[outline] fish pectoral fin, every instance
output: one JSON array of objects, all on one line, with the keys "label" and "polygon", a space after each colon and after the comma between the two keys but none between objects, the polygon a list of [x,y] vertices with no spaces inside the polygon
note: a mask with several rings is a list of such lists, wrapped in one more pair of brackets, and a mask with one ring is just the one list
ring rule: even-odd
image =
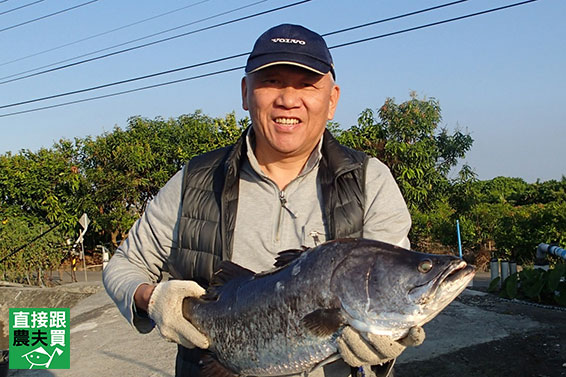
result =
[{"label": "fish pectoral fin", "polygon": [[230,370],[221,364],[214,356],[208,354],[202,357],[202,362],[203,364],[201,370],[200,377],[238,377],[239,375]]},{"label": "fish pectoral fin", "polygon": [[307,250],[309,248],[304,247],[301,249],[290,249],[279,252],[277,257],[276,258],[276,262],[274,263],[274,267],[283,267],[290,263],[300,256],[303,252]]},{"label": "fish pectoral fin", "polygon": [[341,309],[337,308],[330,309],[318,309],[306,315],[301,319],[301,323],[314,335],[322,337],[329,336],[336,332],[345,322],[344,318],[341,313]]}]

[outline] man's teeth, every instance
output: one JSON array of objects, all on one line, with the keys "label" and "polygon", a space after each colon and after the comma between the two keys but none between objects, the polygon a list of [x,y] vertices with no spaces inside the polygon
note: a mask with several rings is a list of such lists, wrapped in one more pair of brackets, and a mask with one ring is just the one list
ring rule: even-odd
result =
[{"label": "man's teeth", "polygon": [[275,121],[277,123],[287,125],[292,125],[300,123],[298,119],[290,118],[276,118]]}]

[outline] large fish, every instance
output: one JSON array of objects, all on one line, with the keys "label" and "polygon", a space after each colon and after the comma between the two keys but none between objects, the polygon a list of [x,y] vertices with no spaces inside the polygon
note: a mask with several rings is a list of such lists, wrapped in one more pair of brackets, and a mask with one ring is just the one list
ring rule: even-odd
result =
[{"label": "large fish", "polygon": [[398,339],[406,335],[411,327],[429,322],[462,291],[473,277],[475,269],[464,261],[454,256],[419,253],[377,241],[362,239],[342,239],[328,242],[306,251],[286,251],[279,254],[275,269],[258,274],[229,262],[222,262],[206,295],[199,299],[187,298],[183,304],[183,315],[210,339],[210,349],[215,357],[205,362],[204,376],[280,376],[312,370],[337,354],[337,340],[344,326],[349,325],[363,333],[383,334]]}]

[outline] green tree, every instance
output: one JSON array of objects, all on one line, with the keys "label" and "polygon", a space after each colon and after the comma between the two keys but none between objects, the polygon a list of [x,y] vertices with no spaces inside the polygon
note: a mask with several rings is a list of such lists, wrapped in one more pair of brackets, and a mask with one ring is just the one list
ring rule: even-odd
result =
[{"label": "green tree", "polygon": [[[62,261],[67,255],[64,227],[54,226],[42,219],[24,212],[18,208],[11,206],[9,207],[0,207],[0,260],[4,260],[0,265],[0,279],[31,284],[43,285],[42,275],[49,270],[58,268]],[[33,242],[30,241],[45,233],[45,235]],[[24,248],[18,251],[23,246]]]},{"label": "green tree", "polygon": [[536,249],[539,243],[556,243],[562,245],[566,245],[566,202],[553,202],[545,204],[534,204],[519,206],[507,206],[500,218],[499,223],[494,232],[494,237],[497,248],[501,256],[514,259],[521,263],[530,263],[534,260]]},{"label": "green tree", "polygon": [[91,226],[104,237],[109,237],[112,244],[117,247],[135,220],[140,217],[149,201],[167,181],[173,175],[182,167],[184,163],[194,156],[234,142],[241,134],[242,128],[236,121],[234,114],[230,114],[223,118],[211,118],[198,111],[192,114],[169,119],[157,118],[153,120],[137,117],[131,117],[125,130],[116,127],[113,131],[94,138],[85,138],[81,152],[81,166],[90,185],[90,193],[88,197],[88,213],[93,221]]},{"label": "green tree", "polygon": [[340,133],[339,140],[344,144],[367,153],[380,159],[389,167],[412,211],[417,210],[425,212],[433,207],[435,201],[441,198],[448,186],[447,174],[472,146],[473,140],[470,135],[457,131],[451,134],[445,128],[439,128],[441,117],[440,105],[436,99],[420,99],[412,92],[411,99],[400,104],[395,103],[394,99],[388,98],[378,112],[379,120],[371,109],[364,110],[358,119],[358,125]]},{"label": "green tree", "polygon": [[76,159],[76,148],[71,142],[63,140],[50,149],[42,148],[37,153],[25,149],[14,155],[10,153],[0,156],[0,204],[7,206],[16,206],[26,213],[44,219],[53,223],[63,223],[70,228],[76,220],[79,204],[76,194],[84,183],[78,169]]},{"label": "green tree", "polygon": [[524,203],[524,199],[527,195],[529,185],[521,178],[497,177],[494,179],[482,182],[480,186],[481,196],[480,200],[483,202],[494,203],[509,203],[512,205],[520,205]]},{"label": "green tree", "polygon": [[[62,140],[50,149],[41,148],[37,153],[25,149],[14,155],[10,153],[0,156],[0,260],[5,259],[0,266],[0,271],[6,279],[31,282],[32,274],[38,279],[36,283],[41,284],[41,271],[58,267],[65,254],[65,240],[73,236],[75,227],[81,208],[81,189],[85,185],[76,163],[76,146],[71,142]],[[28,242],[54,226],[58,226],[45,236],[30,244]],[[28,245],[23,249],[10,257],[12,251],[23,245]]]},{"label": "green tree", "polygon": [[561,180],[551,180],[543,182],[538,181],[533,184],[528,185],[528,186],[524,192],[522,199],[522,204],[528,204],[556,202],[566,202],[566,177],[562,176]]}]

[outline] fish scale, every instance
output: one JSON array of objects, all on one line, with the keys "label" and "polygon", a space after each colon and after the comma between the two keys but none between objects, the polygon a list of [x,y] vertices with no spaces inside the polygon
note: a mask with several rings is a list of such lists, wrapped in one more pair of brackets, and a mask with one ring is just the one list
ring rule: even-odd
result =
[{"label": "fish scale", "polygon": [[[330,306],[329,295],[320,294],[308,303],[303,303],[299,294],[305,286],[329,285],[330,276],[299,274],[291,268],[260,277],[249,277],[236,279],[223,288],[218,301],[211,303],[195,303],[192,310],[191,322],[214,340],[213,346],[221,361],[245,375],[279,375],[299,372],[311,368],[319,362],[336,351],[335,336],[328,336],[326,340],[306,332],[300,321],[305,315],[323,306]],[[293,264],[307,265],[313,261],[296,260]],[[253,301],[265,303],[259,307],[246,304]],[[285,281],[283,289],[278,283]],[[238,360],[238,366],[234,365],[233,360]],[[227,306],[229,300],[232,304]],[[294,279],[290,278],[295,273]]]}]

